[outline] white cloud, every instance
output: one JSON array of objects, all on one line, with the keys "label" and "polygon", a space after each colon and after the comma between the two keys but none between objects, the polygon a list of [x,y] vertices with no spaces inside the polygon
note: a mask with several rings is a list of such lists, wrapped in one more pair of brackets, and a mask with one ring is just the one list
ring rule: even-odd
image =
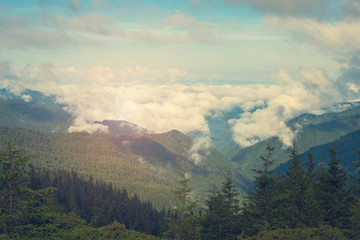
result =
[{"label": "white cloud", "polygon": [[272,16],[265,16],[264,20],[270,30],[278,30],[287,32],[293,35],[298,40],[328,51],[349,52],[360,49],[360,31],[358,30],[360,27],[360,21],[339,21],[331,23],[310,18],[299,18],[287,17],[287,18]]},{"label": "white cloud", "polygon": [[[323,107],[329,106],[339,99],[339,94],[336,89],[335,85],[331,84],[319,70],[306,69],[302,71],[307,82],[303,83],[294,81],[285,71],[281,70],[276,76],[280,84],[278,87],[276,95],[266,101],[266,107],[258,109],[254,112],[247,111],[241,115],[239,119],[234,119],[229,122],[233,125],[234,135],[234,139],[242,146],[249,146],[268,138],[278,136],[285,146],[290,146],[295,138],[296,133],[286,126],[287,121],[305,112],[317,112]],[[310,82],[316,78],[317,81]],[[311,87],[308,86],[311,82]]]},{"label": "white cloud", "polygon": [[[198,131],[202,132],[204,136],[209,136],[210,132],[206,117],[219,112],[228,111],[237,106],[244,110],[243,114],[230,121],[233,127],[235,141],[245,147],[267,138],[277,136],[286,145],[290,145],[296,134],[285,125],[287,121],[305,112],[319,112],[321,108],[330,106],[334,102],[347,99],[338,90],[338,84],[329,80],[324,71],[316,69],[302,68],[303,82],[293,80],[291,76],[281,69],[275,76],[279,84],[269,85],[226,85],[184,84],[176,82],[176,78],[191,78],[190,74],[178,69],[156,70],[139,67],[123,69],[114,69],[100,66],[86,70],[77,69],[73,67],[67,68],[55,68],[48,64],[37,67],[16,68],[3,64],[6,74],[0,74],[2,78],[0,82],[1,86],[13,84],[15,89],[29,88],[57,95],[58,102],[69,105],[68,110],[76,117],[75,124],[68,130],[73,131],[106,132],[108,128],[98,124],[93,124],[94,121],[111,120],[126,120],[156,132],[162,132],[177,129],[183,132]],[[210,138],[206,137],[196,141],[190,153],[193,161],[197,164],[201,163],[201,155],[199,151],[207,148]],[[17,80],[12,82],[5,76],[16,76]],[[46,82],[45,79],[54,79]],[[170,81],[175,78],[175,82]]]},{"label": "white cloud", "polygon": [[80,118],[77,118],[74,122],[74,124],[67,130],[70,132],[80,132],[85,131],[91,133],[91,134],[96,133],[104,133],[108,132],[108,127],[104,125],[90,122],[87,122]]},{"label": "white cloud", "polygon": [[24,94],[24,96],[23,94],[21,98],[25,101],[23,102],[30,102],[32,99],[33,98],[29,95]]},{"label": "white cloud", "polygon": [[191,160],[193,161],[195,165],[200,165],[200,164],[204,159],[204,157],[208,156],[210,153],[209,149],[211,145],[211,140],[209,136],[205,135],[200,137],[195,138],[193,143],[189,151],[190,159]]}]

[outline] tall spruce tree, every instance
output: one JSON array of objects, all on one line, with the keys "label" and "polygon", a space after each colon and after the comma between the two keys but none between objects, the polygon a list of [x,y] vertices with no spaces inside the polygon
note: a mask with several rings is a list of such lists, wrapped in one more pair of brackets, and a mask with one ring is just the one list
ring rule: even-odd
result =
[{"label": "tall spruce tree", "polygon": [[179,185],[174,192],[176,197],[179,202],[179,206],[174,207],[175,213],[173,217],[169,219],[168,224],[168,230],[166,233],[169,237],[173,237],[174,239],[185,240],[196,239],[200,239],[200,234],[199,236],[200,230],[198,220],[192,213],[193,210],[196,205],[196,202],[190,200],[190,194],[192,190],[189,185],[190,179],[192,178],[187,177],[183,172],[179,181]]},{"label": "tall spruce tree", "polygon": [[245,199],[242,209],[241,220],[242,229],[245,235],[254,235],[260,231],[264,230],[268,230],[272,228],[274,223],[274,212],[275,192],[276,178],[274,175],[275,171],[271,170],[271,167],[274,162],[273,156],[273,152],[275,148],[268,144],[266,145],[267,155],[265,156],[260,156],[260,159],[263,163],[262,168],[258,170],[253,170],[255,174],[254,189],[248,193],[248,195]]},{"label": "tall spruce tree", "polygon": [[357,151],[358,156],[356,161],[353,162],[353,166],[357,168],[357,174],[354,178],[356,182],[356,186],[353,186],[354,202],[351,208],[351,216],[350,220],[351,224],[351,232],[353,239],[355,239],[360,240],[360,150]]},{"label": "tall spruce tree", "polygon": [[350,191],[347,187],[346,181],[348,177],[347,171],[341,166],[341,159],[337,155],[337,151],[335,146],[329,148],[330,160],[326,174],[321,180],[322,189],[319,190],[322,192],[321,197],[322,207],[325,212],[325,222],[334,227],[346,229],[350,226],[349,219],[350,221],[350,204],[352,201],[352,196]]},{"label": "tall spruce tree", "polygon": [[24,194],[29,191],[26,180],[25,165],[32,158],[24,154],[23,155],[23,150],[15,149],[15,145],[8,141],[5,151],[0,152],[0,185],[1,183],[0,191],[1,195],[0,199],[2,204],[1,209],[2,212],[7,214],[11,217],[17,214],[22,212],[21,209],[24,206],[23,197]]},{"label": "tall spruce tree", "polygon": [[305,206],[304,208],[305,214],[304,222],[307,227],[317,227],[321,224],[322,220],[322,212],[320,208],[320,202],[318,201],[316,191],[317,191],[316,186],[317,182],[316,181],[316,176],[317,172],[315,171],[315,167],[316,165],[313,158],[313,154],[308,152],[307,156],[306,169],[306,186],[307,186],[304,194]]},{"label": "tall spruce tree", "polygon": [[211,239],[215,240],[219,239],[230,240],[237,239],[237,235],[240,233],[239,224],[239,202],[238,197],[239,193],[234,184],[231,177],[230,172],[227,172],[226,179],[222,186],[221,190],[214,190],[207,201],[206,199],[207,211],[204,217],[202,223],[203,228],[202,232],[205,239]]},{"label": "tall spruce tree", "polygon": [[287,214],[288,227],[293,228],[303,225],[306,219],[305,210],[306,204],[306,200],[305,198],[308,186],[307,181],[305,170],[303,169],[304,168],[294,142],[291,151],[289,163],[289,168],[286,173],[285,180],[285,195],[283,199],[283,203]]}]

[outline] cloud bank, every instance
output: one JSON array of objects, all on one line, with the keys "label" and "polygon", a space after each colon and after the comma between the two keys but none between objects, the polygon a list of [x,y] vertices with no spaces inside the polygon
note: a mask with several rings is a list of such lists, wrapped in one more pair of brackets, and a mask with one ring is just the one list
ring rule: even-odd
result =
[{"label": "cloud bank", "polygon": [[[302,81],[295,81],[284,69],[273,75],[278,83],[270,85],[259,84],[249,85],[222,85],[188,84],[180,83],[177,79],[191,78],[187,72],[178,69],[154,70],[139,67],[132,69],[116,69],[101,67],[96,67],[85,71],[73,68],[57,68],[45,63],[38,67],[31,67],[17,68],[8,63],[1,63],[1,87],[5,87],[20,95],[25,88],[37,90],[50,94],[56,94],[58,102],[68,106],[67,110],[77,118],[69,131],[107,132],[106,127],[92,122],[106,120],[126,120],[156,132],[163,132],[175,129],[185,132],[197,131],[202,132],[204,136],[211,136],[206,118],[210,114],[226,112],[237,106],[244,110],[244,113],[229,121],[233,131],[234,140],[243,147],[249,146],[259,141],[276,136],[286,145],[290,145],[297,134],[286,126],[287,121],[305,112],[319,113],[336,102],[354,99],[358,98],[359,86],[357,81],[359,74],[359,58],[352,58],[348,67],[343,69],[343,75],[336,80],[328,79],[324,71],[317,69],[301,68]],[[198,156],[198,150],[207,146],[209,137],[199,138],[191,152],[193,161],[198,164],[201,160]],[[24,100],[31,101],[29,97],[22,95]],[[344,89],[353,94],[344,95]],[[158,79],[158,82],[149,81],[149,79]],[[165,79],[173,79],[167,83]]]}]

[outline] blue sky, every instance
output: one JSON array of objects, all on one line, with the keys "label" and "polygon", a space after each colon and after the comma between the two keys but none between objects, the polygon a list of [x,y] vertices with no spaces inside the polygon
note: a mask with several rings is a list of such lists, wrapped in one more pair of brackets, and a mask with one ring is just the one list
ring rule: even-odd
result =
[{"label": "blue sky", "polygon": [[[249,111],[231,122],[234,132],[234,139],[243,147],[271,136],[278,136],[287,144],[297,135],[286,127],[285,122],[291,118],[305,112],[319,113],[325,108],[338,101],[353,101],[359,99],[360,53],[360,1],[336,0],[217,0],[147,1],[125,0],[70,0],[64,1],[48,0],[0,1],[0,87],[5,87],[19,94],[27,87],[58,96],[58,101],[70,105],[68,110],[78,117],[73,129],[97,129],[92,121],[112,118],[128,120],[156,131],[164,131],[176,128],[185,132],[196,130],[209,134],[206,118],[209,113],[226,111],[237,105]],[[256,113],[250,110],[262,106]]]}]

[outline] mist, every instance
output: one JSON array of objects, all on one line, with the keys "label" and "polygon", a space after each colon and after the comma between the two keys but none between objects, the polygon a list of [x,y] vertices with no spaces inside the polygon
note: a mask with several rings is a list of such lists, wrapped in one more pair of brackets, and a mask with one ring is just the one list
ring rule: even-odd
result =
[{"label": "mist", "polygon": [[[196,131],[201,133],[204,137],[194,145],[191,154],[195,163],[201,162],[196,149],[207,146],[208,139],[204,136],[210,136],[210,132],[206,117],[231,110],[236,106],[241,108],[244,112],[229,121],[233,134],[234,141],[242,147],[246,147],[271,137],[278,137],[285,146],[289,146],[296,136],[296,132],[285,125],[287,121],[303,113],[322,113],[337,102],[351,101],[359,98],[357,82],[353,80],[343,81],[349,71],[350,67],[354,68],[354,60],[351,65],[348,69],[343,69],[342,74],[338,79],[329,79],[323,70],[307,68],[302,68],[299,72],[301,79],[296,81],[288,73],[281,69],[272,75],[276,83],[272,84],[226,85],[216,85],[196,83],[191,84],[178,81],[169,83],[148,81],[149,78],[169,79],[176,79],[180,71],[145,71],[149,74],[144,77],[144,68],[133,69],[132,74],[136,79],[130,83],[119,77],[121,72],[128,73],[129,69],[116,69],[106,68],[107,73],[100,78],[95,72],[102,68],[97,68],[84,71],[73,68],[69,69],[59,69],[47,64],[31,68],[27,66],[19,69],[7,63],[2,63],[3,74],[1,76],[0,86],[7,89],[20,96],[26,101],[30,101],[29,96],[25,96],[23,92],[26,88],[40,91],[47,95],[52,94],[56,96],[57,102],[68,106],[64,109],[75,116],[75,121],[68,131],[87,131],[91,133],[107,132],[107,127],[93,122],[105,120],[125,120],[136,124],[158,133],[176,129],[186,133]],[[168,76],[172,72],[177,76]]]}]

